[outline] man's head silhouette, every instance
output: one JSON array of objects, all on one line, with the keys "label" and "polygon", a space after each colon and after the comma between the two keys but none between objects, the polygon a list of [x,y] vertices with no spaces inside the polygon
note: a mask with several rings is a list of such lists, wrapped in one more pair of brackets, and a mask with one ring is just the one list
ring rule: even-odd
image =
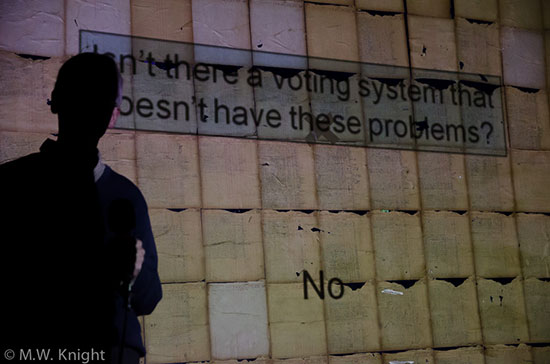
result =
[{"label": "man's head silhouette", "polygon": [[118,108],[121,98],[122,80],[115,61],[108,56],[94,53],[81,53],[71,58],[63,64],[59,71],[55,86],[52,92],[51,110],[54,114],[58,114],[59,125],[58,142],[79,148],[95,148],[99,140],[104,134],[108,126],[113,125],[119,114]]}]

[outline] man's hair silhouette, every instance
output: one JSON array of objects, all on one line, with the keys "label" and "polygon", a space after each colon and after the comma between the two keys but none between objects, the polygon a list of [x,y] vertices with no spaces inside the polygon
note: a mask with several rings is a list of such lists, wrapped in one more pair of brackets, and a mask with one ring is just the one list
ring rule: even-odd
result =
[{"label": "man's hair silhouette", "polygon": [[[121,99],[122,79],[115,62],[110,56],[93,53],[81,53],[71,58],[60,68],[51,99],[50,106],[53,113],[58,114],[59,124],[59,138],[60,142],[72,141],[84,143],[88,146],[96,146],[99,139],[103,136],[113,117],[113,111],[120,103]],[[118,110],[115,110],[116,116],[118,116]]]}]

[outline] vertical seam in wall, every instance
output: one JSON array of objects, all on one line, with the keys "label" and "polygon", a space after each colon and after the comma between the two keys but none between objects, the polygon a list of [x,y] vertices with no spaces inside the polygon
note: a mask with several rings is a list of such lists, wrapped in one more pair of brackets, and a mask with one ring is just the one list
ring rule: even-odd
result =
[{"label": "vertical seam in wall", "polygon": [[265,295],[266,299],[267,329],[268,341],[269,347],[268,354],[269,358],[273,358],[272,351],[271,324],[269,304],[269,300],[268,287],[269,285],[267,279],[267,270],[266,265],[267,267],[266,261],[267,263],[266,251],[264,241],[265,243],[264,224],[264,211],[263,207],[259,210],[260,214],[260,227],[262,243],[262,247],[263,267],[264,275]]},{"label": "vertical seam in wall", "polygon": [[[473,278],[475,286],[475,295],[477,311],[481,337],[481,344],[484,348],[485,345],[483,331],[481,311],[478,290],[478,277],[476,269],[475,255],[475,251],[473,239],[472,224],[472,212],[473,212],[471,204],[470,193],[470,188],[468,176],[468,167],[467,160],[468,156],[464,154],[463,160],[464,170],[464,174],[467,192],[466,197],[467,195],[468,212],[467,210],[468,228],[468,234],[470,243],[471,259],[472,266],[473,272]],[[485,355],[483,355],[483,361],[485,364]]]},{"label": "vertical seam in wall", "polygon": [[[517,252],[518,262],[520,267],[519,276],[516,276],[516,278],[520,278],[522,288],[523,302],[523,308],[525,315],[525,323],[527,327],[528,337],[528,343],[530,340],[531,332],[529,323],[527,315],[527,309],[525,289],[524,280],[523,266],[520,245],[519,234],[517,220],[517,216],[518,210],[516,196],[516,185],[514,176],[513,165],[513,161],[511,143],[511,136],[509,132],[510,146],[508,156],[512,192],[513,200],[513,209],[512,216],[514,220],[515,235],[515,239],[517,243]],[[506,108],[507,110],[507,98],[505,98]],[[529,151],[522,151],[522,153],[529,153]]]},{"label": "vertical seam in wall", "polygon": [[64,22],[63,31],[64,49],[63,53],[64,57],[67,57],[68,54],[67,49],[67,28],[68,24],[67,13],[67,0],[64,0],[63,3],[63,7],[64,15],[63,13]]},{"label": "vertical seam in wall", "polygon": [[[479,325],[483,357],[483,363],[486,363],[484,345],[485,345],[482,325],[481,312],[478,290],[478,278],[476,268],[474,242],[473,244],[472,221],[472,210],[470,194],[470,188],[468,176],[468,169],[467,160],[468,156],[464,149],[464,154],[462,154],[462,162],[464,173],[464,181],[466,189],[467,214],[466,215],[468,222],[468,235],[470,244],[471,260],[472,267],[475,299],[477,310],[477,321]],[[461,70],[459,64],[460,60],[459,53],[459,47],[457,25],[457,17],[455,13],[453,20],[455,34],[455,39],[457,75],[459,75]],[[459,112],[463,112],[461,108]]]},{"label": "vertical seam in wall", "polygon": [[[201,225],[201,244],[203,252],[203,265],[203,275],[205,284],[206,296],[206,313],[209,336],[209,352],[210,360],[212,360],[212,348],[211,327],[209,309],[209,283],[206,278],[206,250],[204,244],[204,235],[203,214],[204,206],[203,197],[204,195],[202,190],[203,186],[203,182],[201,165],[200,160],[200,149],[199,145],[201,136],[195,134],[194,138],[196,141],[197,161],[200,187],[199,190],[201,204],[199,208]],[[198,121],[197,119],[197,132],[198,130]],[[196,107],[195,112],[196,114]]]},{"label": "vertical seam in wall", "polygon": [[[404,12],[403,15],[404,21],[405,33],[407,52],[407,56],[409,75],[409,84],[412,85],[413,79],[412,59],[411,55],[410,38],[408,15],[407,0],[403,0],[403,8]],[[411,112],[412,118],[414,123],[416,121],[415,112],[415,107],[414,102],[410,101]],[[413,141],[414,148],[418,145],[416,137]]]},{"label": "vertical seam in wall", "polygon": [[[513,158],[510,127],[507,121],[506,126],[508,145],[507,151],[508,165],[510,170],[510,174],[513,202],[513,211],[512,215],[514,220],[514,226],[516,233],[515,237],[517,244],[517,255],[520,267],[519,277],[522,290],[521,290],[523,297],[523,309],[525,316],[525,324],[527,328],[527,336],[528,334],[527,342],[530,341],[531,332],[527,314],[527,310],[524,279],[523,268],[521,257],[519,235],[516,216],[518,211],[517,202],[516,185],[514,175],[513,162]],[[500,44],[501,50],[501,58],[502,80],[504,91],[502,94],[504,108],[503,109],[505,116],[505,120],[509,121],[508,118],[508,99],[506,95],[506,87],[504,84],[504,62],[502,52],[502,44]],[[499,1],[498,15],[499,23],[499,43],[501,40],[501,35],[502,23],[500,18],[501,14],[500,3]],[[542,4],[539,0],[539,5],[542,6]],[[544,32],[543,34],[543,43],[544,41]],[[542,17],[542,14],[538,14]]]},{"label": "vertical seam in wall", "polygon": [[543,5],[546,0],[540,0],[541,14],[543,27],[542,31],[544,50],[544,67],[546,79],[546,86],[547,98],[547,102],[550,108],[550,94],[547,92],[550,88],[550,82],[549,67],[549,61],[548,57],[550,49],[548,49],[547,34],[547,30],[544,23],[545,22],[544,13],[544,5]]},{"label": "vertical seam in wall", "polygon": [[[317,178],[314,148],[310,143],[307,144],[313,165],[313,177],[315,200],[316,205],[314,209],[315,219],[317,226],[319,226],[319,207],[320,209],[317,187]],[[308,35],[306,3],[302,1],[302,8],[304,32],[305,56],[307,61],[306,70],[309,69],[309,58]],[[327,314],[324,300],[321,301],[323,316],[323,325],[325,333],[325,353],[324,355],[328,362],[329,354],[329,349],[327,319]],[[321,243],[319,233],[315,236],[317,243],[317,248],[319,259],[319,269],[323,270],[323,257]],[[311,95],[308,91],[308,101],[309,111],[313,114],[313,108],[311,102]],[[323,281],[320,282],[321,286],[325,284],[325,277],[323,277]]]},{"label": "vertical seam in wall", "polygon": [[[136,129],[135,113],[132,113],[133,125],[133,130],[132,135],[133,133],[134,160],[135,174],[136,182],[139,187],[140,184],[139,174],[138,155],[137,140],[138,132]],[[134,73],[130,71],[129,76],[131,88],[131,94],[133,100],[135,95],[134,78]],[[132,28],[133,24],[132,11],[132,0],[129,1],[130,11],[129,17],[130,21],[130,39],[133,39],[133,35]],[[133,40],[131,43],[130,53],[133,54],[134,48]],[[143,339],[145,345],[145,334]],[[67,0],[65,0],[66,4]],[[143,331],[145,332],[145,328]],[[120,73],[120,66],[119,71]]]},{"label": "vertical seam in wall", "polygon": [[203,251],[203,274],[205,287],[206,307],[206,315],[208,331],[208,337],[209,359],[207,360],[212,360],[212,339],[211,335],[212,331],[209,312],[209,283],[207,279],[206,272],[206,249],[204,239],[205,232],[204,230],[203,215],[203,211],[202,207],[197,210],[199,210],[199,215],[201,227],[201,237],[200,235],[201,243],[201,247]]},{"label": "vertical seam in wall", "polygon": [[201,205],[198,210],[200,215],[201,233],[201,245],[203,253],[202,260],[204,282],[205,286],[206,306],[206,316],[207,320],[209,343],[208,341],[209,353],[209,360],[212,360],[212,347],[211,326],[209,308],[209,283],[206,278],[206,251],[204,243],[204,235],[203,212],[203,200],[202,185],[203,187],[202,178],[202,172],[200,164],[200,156],[199,139],[199,135],[195,136],[196,141],[197,155],[197,160],[199,176],[199,180],[200,186],[199,191],[201,198]]},{"label": "vertical seam in wall", "polygon": [[[135,177],[137,185],[139,186],[138,158],[137,149],[137,138],[135,124],[135,113],[133,119],[133,124],[134,129],[132,133],[133,144],[134,154],[134,159]],[[143,342],[144,347],[147,348],[146,323],[146,315],[142,316],[142,321],[141,334]],[[133,39],[133,29],[132,6],[132,0],[129,0],[129,21],[130,39]],[[134,74],[130,71],[130,77],[132,97],[133,99],[134,91]],[[147,349],[146,354],[143,358],[143,364],[147,364]],[[133,54],[133,40],[130,45],[130,53]],[[68,0],[64,0],[65,6],[67,1]],[[65,35],[65,43],[66,41],[66,33]],[[150,209],[148,207],[148,215]]]},{"label": "vertical seam in wall", "polygon": [[[134,163],[136,184],[140,186],[139,170],[138,159],[138,150],[137,146],[138,138],[138,132],[136,129],[135,113],[133,113],[133,129],[132,133],[134,156]],[[146,321],[146,317],[144,314],[143,318],[142,337],[144,347],[147,348]],[[134,83],[134,76],[133,72],[129,72],[130,87],[131,87],[130,91],[133,99],[135,90]],[[130,0],[130,39],[132,39],[132,5]],[[148,355],[147,351],[143,359],[143,363],[146,364]],[[133,41],[131,45],[130,53],[133,54]],[[148,214],[150,209],[148,206]],[[66,5],[67,0],[65,0]]]},{"label": "vertical seam in wall", "polygon": [[[372,250],[372,260],[374,277],[367,280],[366,284],[372,284],[374,291],[374,300],[376,307],[376,318],[378,325],[378,349],[375,351],[382,351],[382,329],[383,323],[381,322],[381,318],[379,310],[378,288],[376,261],[376,251],[374,241],[372,218],[372,214],[371,212],[373,207],[372,196],[372,191],[368,159],[369,149],[367,143],[365,146],[360,148],[364,151],[363,156],[363,166],[365,169],[367,182],[368,200],[368,208],[369,212],[365,215],[369,228],[370,243]],[[358,59],[361,64],[360,40],[359,19],[359,11],[355,9],[356,28],[358,52]],[[363,101],[360,97],[361,109],[363,120],[366,120],[364,112]],[[365,134],[365,138],[368,138],[367,134]]]},{"label": "vertical seam in wall", "polygon": [[[265,245],[264,224],[264,209],[263,202],[262,183],[261,172],[262,174],[260,155],[260,141],[258,137],[258,130],[256,125],[256,137],[253,141],[255,145],[256,159],[256,165],[258,185],[259,200],[260,204],[259,208],[260,220],[260,230],[263,265],[263,277],[265,297],[266,307],[266,325],[268,345],[268,357],[272,359],[272,351],[271,324],[270,316],[268,287],[267,274],[267,261]],[[249,32],[249,43],[252,67],[254,66],[254,62],[252,46],[252,21],[250,7],[250,0],[247,1]],[[256,98],[255,87],[252,88],[253,106],[256,111]],[[252,210],[258,210],[256,207]]]},{"label": "vertical seam in wall", "polygon": [[[410,151],[414,154],[415,166],[417,174],[418,198],[419,208],[419,217],[418,215],[420,229],[422,253],[423,257],[424,274],[423,278],[425,282],[425,289],[424,293],[426,298],[428,311],[428,325],[431,345],[430,346],[433,358],[433,352],[434,342],[432,322],[432,313],[430,295],[430,278],[428,277],[424,241],[424,211],[422,198],[421,177],[421,173],[418,160],[420,151],[416,150]],[[412,84],[413,77],[409,27],[408,17],[407,0],[403,0],[405,26],[407,50],[407,54],[409,66],[409,73],[410,83]],[[411,112],[413,116],[413,120],[415,119],[414,102],[411,102]],[[418,143],[414,139],[414,146]],[[400,153],[404,153],[401,150]]]},{"label": "vertical seam in wall", "polygon": [[[203,213],[204,205],[203,182],[201,163],[200,145],[201,136],[199,136],[199,130],[200,116],[197,112],[196,83],[193,77],[193,95],[195,99],[194,107],[195,111],[196,127],[196,134],[194,135],[196,150],[198,171],[199,175],[199,183],[200,205],[199,210],[201,226],[201,245],[203,252],[203,273],[205,289],[205,294],[206,300],[205,304],[208,332],[208,339],[209,360],[213,359],[212,346],[211,327],[209,307],[210,298],[209,295],[209,283],[206,278],[206,250],[204,244],[204,234]],[[193,5],[195,0],[191,0],[191,13],[193,14]],[[195,63],[195,50],[193,47],[193,60]],[[193,34],[193,42],[194,40],[194,32]],[[192,23],[193,21],[193,16],[192,17]]]},{"label": "vertical seam in wall", "polygon": [[370,239],[373,255],[374,279],[370,279],[373,283],[375,294],[376,310],[378,325],[378,351],[383,351],[382,340],[382,330],[383,324],[381,320],[381,315],[380,315],[378,294],[379,290],[377,269],[376,262],[376,249],[374,241],[373,225],[372,216],[372,191],[368,158],[368,154],[369,152],[368,148],[364,148],[365,152],[364,155],[365,161],[364,159],[367,176],[368,185],[369,201],[369,207],[370,211],[366,214],[369,224]]}]

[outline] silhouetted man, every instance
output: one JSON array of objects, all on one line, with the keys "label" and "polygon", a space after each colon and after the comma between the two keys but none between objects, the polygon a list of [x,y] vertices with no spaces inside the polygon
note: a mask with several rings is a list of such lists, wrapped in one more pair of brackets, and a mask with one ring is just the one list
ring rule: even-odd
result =
[{"label": "silhouetted man", "polygon": [[[102,163],[96,146],[109,125],[113,126],[119,114],[122,81],[115,62],[108,56],[84,52],[70,59],[59,70],[51,101],[51,112],[58,114],[59,130],[57,141],[47,139],[38,152],[0,166],[1,236],[1,281],[3,292],[0,302],[2,321],[2,351],[13,349],[15,359],[29,359],[29,350],[35,360],[83,362],[87,357],[90,362],[102,362],[117,361],[119,344],[124,334],[124,362],[137,362],[144,352],[137,316],[151,313],[162,296],[157,269],[157,256],[145,201],[135,185]],[[132,287],[127,310],[124,301],[124,282]]]}]

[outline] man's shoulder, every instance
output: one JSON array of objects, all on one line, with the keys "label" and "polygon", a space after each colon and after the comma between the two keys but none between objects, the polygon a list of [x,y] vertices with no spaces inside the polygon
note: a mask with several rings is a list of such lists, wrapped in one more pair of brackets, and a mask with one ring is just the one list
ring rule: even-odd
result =
[{"label": "man's shoulder", "polygon": [[40,153],[34,153],[9,161],[0,164],[0,175],[4,181],[7,178],[16,178],[26,173],[35,171],[36,167],[43,162]]},{"label": "man's shoulder", "polygon": [[35,153],[29,154],[15,159],[6,161],[1,163],[0,165],[0,169],[3,170],[18,168],[33,164],[39,161],[40,159],[40,154],[41,153],[37,152]]}]

